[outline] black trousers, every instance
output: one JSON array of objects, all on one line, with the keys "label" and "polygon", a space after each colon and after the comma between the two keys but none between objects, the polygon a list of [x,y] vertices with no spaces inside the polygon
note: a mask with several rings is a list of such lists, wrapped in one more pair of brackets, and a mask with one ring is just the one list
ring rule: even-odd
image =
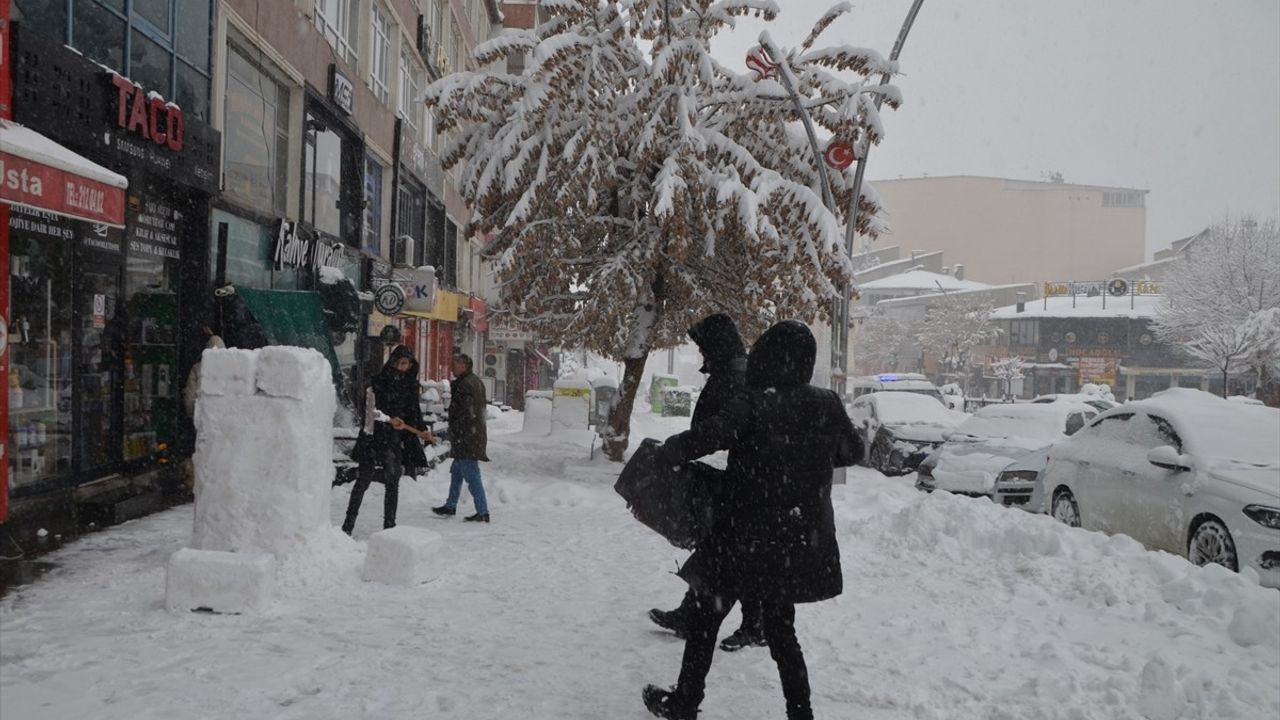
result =
[{"label": "black trousers", "polygon": [[398,502],[398,487],[403,470],[401,454],[401,449],[397,446],[390,446],[380,457],[381,462],[373,461],[361,462],[358,468],[358,474],[352,490],[342,529],[348,534],[352,533],[365,492],[380,472],[385,487],[384,502],[384,529],[395,527]]},{"label": "black trousers", "polygon": [[[743,599],[740,601],[742,619],[739,631],[756,637],[763,636],[763,607],[760,601]],[[699,595],[690,588],[686,593],[677,611],[689,618],[694,605],[697,601]],[[731,603],[729,609],[733,608]]]},{"label": "black trousers", "polygon": [[[812,720],[813,716],[810,704],[810,688],[802,649],[796,637],[794,625],[795,604],[764,602],[761,605],[763,617],[763,630],[772,656],[778,668],[785,701],[788,720]],[[698,593],[691,608],[681,670],[675,693],[696,709],[705,695],[705,681],[711,667],[720,625],[737,599],[720,595],[707,595]]]}]

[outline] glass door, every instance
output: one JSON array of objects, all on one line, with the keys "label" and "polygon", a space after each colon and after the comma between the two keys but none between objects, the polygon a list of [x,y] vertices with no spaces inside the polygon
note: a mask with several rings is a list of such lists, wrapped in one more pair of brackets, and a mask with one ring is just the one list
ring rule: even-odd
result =
[{"label": "glass door", "polygon": [[82,254],[81,271],[79,275],[78,316],[80,343],[78,356],[80,417],[82,427],[77,436],[79,467],[88,470],[112,464],[120,459],[120,414],[115,391],[120,383],[137,382],[136,370],[130,366],[129,358],[121,355],[122,319],[119,310],[121,260],[119,256],[86,248]]}]

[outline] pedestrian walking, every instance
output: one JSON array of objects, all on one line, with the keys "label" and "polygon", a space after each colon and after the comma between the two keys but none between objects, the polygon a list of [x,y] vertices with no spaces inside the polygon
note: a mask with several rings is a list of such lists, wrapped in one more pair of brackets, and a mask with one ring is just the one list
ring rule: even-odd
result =
[{"label": "pedestrian walking", "polygon": [[465,521],[490,523],[490,516],[478,462],[487,460],[487,407],[483,382],[473,373],[473,360],[463,353],[453,357],[452,368],[455,377],[451,384],[451,398],[447,413],[451,447],[450,490],[444,505],[432,509],[439,516],[454,516],[464,481],[475,505],[475,514],[465,517]]},{"label": "pedestrian walking", "polygon": [[380,478],[385,487],[384,502],[384,529],[396,526],[399,483],[405,468],[425,467],[427,463],[420,440],[434,441],[423,420],[418,400],[418,362],[409,347],[401,345],[394,348],[384,366],[371,380],[366,395],[366,420],[362,427],[351,458],[359,463],[342,530],[348,534],[352,533],[364,494],[373,481]]},{"label": "pedestrian walking", "polygon": [[748,598],[762,603],[764,634],[780,675],[788,720],[812,720],[807,667],[794,628],[795,604],[831,599],[842,592],[842,578],[830,496],[832,468],[857,463],[863,449],[836,393],[809,385],[817,352],[815,339],[805,324],[788,320],[774,325],[755,343],[747,359],[746,390],[714,417],[665,441],[662,454],[673,463],[685,462],[729,446],[729,457],[721,511],[709,535],[679,572],[697,595],[689,621],[678,683],[668,691],[649,684],[641,695],[652,714],[671,720],[693,720],[703,699],[718,628],[734,601]]},{"label": "pedestrian walking", "polygon": [[[726,314],[713,314],[694,324],[687,333],[702,354],[704,366],[699,370],[708,376],[692,415],[690,427],[700,427],[709,419],[722,412],[732,399],[744,390],[747,364],[745,347],[735,323]],[[720,644],[721,649],[731,652],[746,647],[765,645],[762,608],[758,602],[745,598],[741,600],[742,620],[740,627]],[[690,618],[697,595],[691,588],[686,593],[679,607],[670,611],[654,608],[649,611],[649,617],[656,624],[675,633],[678,637],[686,638]],[[704,472],[700,477],[714,486],[709,490],[717,505],[721,498],[724,479],[720,477],[711,478]]]}]

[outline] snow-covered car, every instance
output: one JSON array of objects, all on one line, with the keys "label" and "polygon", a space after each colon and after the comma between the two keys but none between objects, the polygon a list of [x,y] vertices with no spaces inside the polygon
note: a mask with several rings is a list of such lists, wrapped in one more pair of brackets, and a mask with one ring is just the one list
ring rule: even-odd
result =
[{"label": "snow-covered car", "polygon": [[1056,402],[1039,404],[1029,403],[989,405],[981,408],[949,434],[945,442],[919,465],[916,487],[929,492],[936,489],[976,496],[991,496],[997,476],[1012,463],[1069,437],[1099,413],[1096,409],[1083,403]]},{"label": "snow-covered car", "polygon": [[1117,407],[1120,403],[1096,395],[1080,394],[1048,394],[1035,397],[1031,402],[1039,404],[1063,401],[1072,402],[1081,402],[1091,406],[1100,412]]},{"label": "snow-covered car", "polygon": [[903,392],[876,392],[861,396],[850,404],[848,411],[856,431],[860,434],[867,449],[862,463],[887,475],[897,475],[911,473],[924,458],[943,442],[944,436],[967,418],[966,414],[949,409],[940,402],[926,395]]},{"label": "snow-covered car", "polygon": [[942,402],[942,395],[938,387],[928,379],[925,375],[917,373],[884,373],[876,375],[856,377],[849,381],[849,390],[850,400],[875,392],[901,392],[925,395]]},{"label": "snow-covered car", "polygon": [[1043,492],[1042,485],[1038,482],[1040,473],[1045,468],[1048,458],[1046,450],[1032,452],[1007,465],[997,476],[992,490],[991,499],[997,504],[1008,507],[1014,507],[1032,512],[1044,512]]},{"label": "snow-covered car", "polygon": [[1103,413],[1075,437],[1052,448],[1040,477],[1052,516],[1070,525],[1128,535],[1150,548],[1176,553],[1199,565],[1215,562],[1234,570],[1248,565],[1258,571],[1265,586],[1280,586],[1280,410],[1228,401],[1199,390],[1174,388]]}]

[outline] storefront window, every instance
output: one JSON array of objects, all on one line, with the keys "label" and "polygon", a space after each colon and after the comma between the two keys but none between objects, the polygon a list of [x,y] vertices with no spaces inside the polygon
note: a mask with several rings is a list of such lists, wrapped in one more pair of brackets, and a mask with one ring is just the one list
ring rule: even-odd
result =
[{"label": "storefront window", "polygon": [[287,176],[285,159],[288,151],[288,90],[266,73],[237,44],[229,44],[227,55],[227,85],[224,124],[224,164],[225,192],[239,203],[270,216],[283,217],[285,213]]},{"label": "storefront window", "polygon": [[380,257],[382,253],[381,235],[382,231],[382,208],[383,166],[371,157],[366,156],[365,165],[364,204],[364,248],[368,253]]},{"label": "storefront window", "polygon": [[118,461],[120,457],[118,415],[114,401],[116,387],[122,378],[128,378],[131,373],[128,357],[121,354],[120,279],[120,254],[94,249],[85,249],[77,273],[80,286],[77,295],[80,347],[77,365],[79,373],[80,426],[76,435],[77,457],[81,468],[96,468]]},{"label": "storefront window", "polygon": [[72,350],[72,262],[74,223],[59,217],[13,207],[10,222],[11,321],[8,336],[10,367],[7,383],[9,396],[9,452],[5,460],[9,464],[12,488],[18,488],[71,472]]},{"label": "storefront window", "polygon": [[317,230],[337,237],[341,237],[341,177],[342,141],[337,133],[326,128],[313,117],[309,116],[307,126],[304,177],[304,218]]}]

